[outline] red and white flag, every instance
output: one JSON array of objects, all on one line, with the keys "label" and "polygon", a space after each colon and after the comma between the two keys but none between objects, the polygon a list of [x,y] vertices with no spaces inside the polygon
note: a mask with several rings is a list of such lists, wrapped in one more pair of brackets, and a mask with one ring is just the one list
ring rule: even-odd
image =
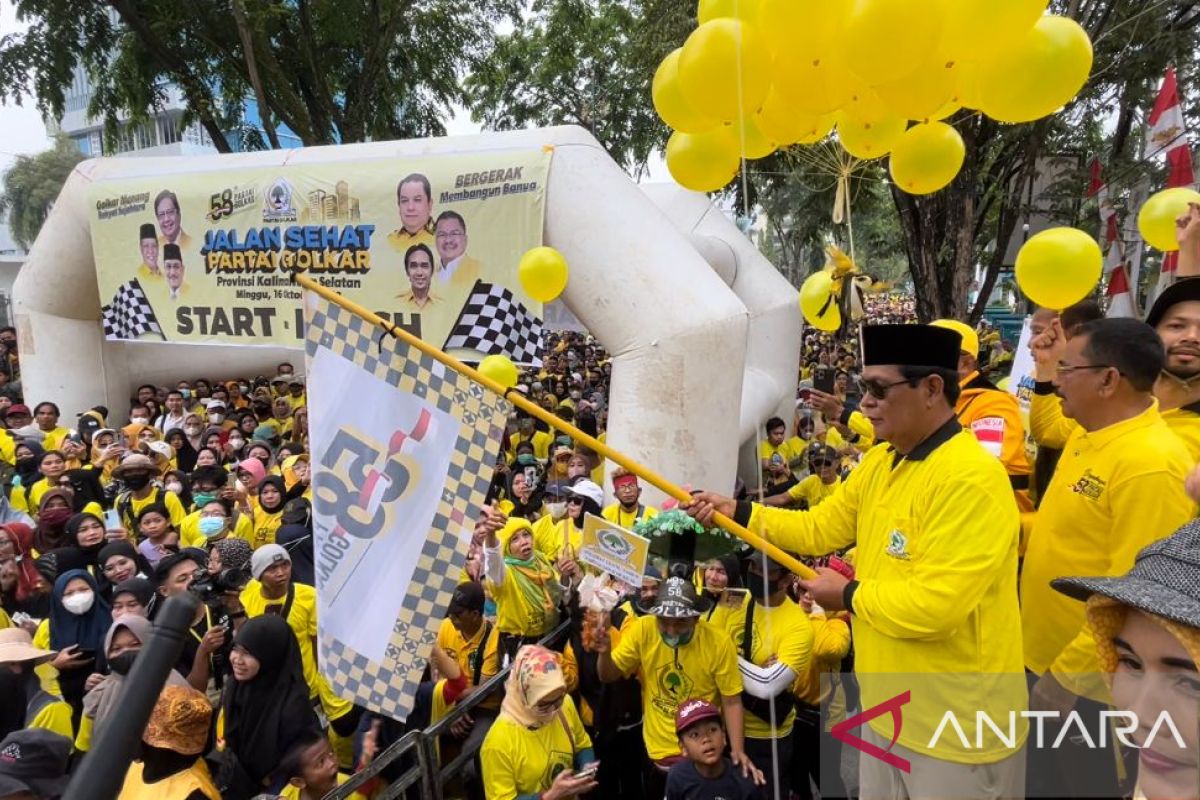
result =
[{"label": "red and white flag", "polygon": [[1124,317],[1137,318],[1135,303],[1128,276],[1128,267],[1124,262],[1119,262],[1111,272],[1106,293],[1108,301],[1107,317]]},{"label": "red and white flag", "polygon": [[1121,239],[1117,212],[1110,200],[1107,187],[1103,179],[1102,166],[1098,159],[1093,159],[1090,168],[1090,179],[1087,196],[1098,200],[1101,225],[1101,246],[1105,254],[1104,271],[1109,277],[1106,292],[1108,317],[1136,317],[1136,303],[1132,290],[1124,254],[1124,245]]},{"label": "red and white flag", "polygon": [[[1169,67],[1148,120],[1144,157],[1149,158],[1165,153],[1168,164],[1167,188],[1194,186],[1195,178],[1185,123],[1180,103],[1174,67]],[[1155,297],[1173,282],[1177,270],[1178,252],[1165,253],[1162,266],[1154,293]]]}]

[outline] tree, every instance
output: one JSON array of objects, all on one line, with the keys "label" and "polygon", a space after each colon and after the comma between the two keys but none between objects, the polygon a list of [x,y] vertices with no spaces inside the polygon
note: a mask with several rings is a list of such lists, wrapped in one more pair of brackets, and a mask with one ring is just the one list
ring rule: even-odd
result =
[{"label": "tree", "polygon": [[32,156],[18,156],[3,178],[3,192],[0,196],[0,215],[7,218],[13,237],[19,246],[27,250],[33,243],[71,171],[83,158],[78,148],[68,138],[59,136],[53,148]]},{"label": "tree", "polygon": [[123,121],[145,122],[175,87],[186,104],[184,123],[199,122],[221,153],[245,144],[230,134],[246,128],[243,112],[246,98],[256,97],[268,142],[277,145],[276,129],[286,126],[306,145],[440,135],[452,104],[464,101],[461,79],[492,48],[495,27],[504,20],[518,21],[519,0],[382,0],[219,0],[209,3],[179,3],[172,0],[111,0],[101,3],[77,3],[66,0],[15,0],[18,16],[30,24],[27,32],[0,38],[0,99],[17,102],[32,93],[45,116],[60,117],[77,67],[87,73],[94,90],[88,113],[105,121],[107,136],[115,137]]}]

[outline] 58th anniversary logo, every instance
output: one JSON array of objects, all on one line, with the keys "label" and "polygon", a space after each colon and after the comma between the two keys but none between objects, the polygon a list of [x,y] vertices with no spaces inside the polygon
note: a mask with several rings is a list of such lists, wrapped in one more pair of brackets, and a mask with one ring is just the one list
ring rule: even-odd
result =
[{"label": "58th anniversary logo", "polygon": [[299,289],[291,278],[303,272],[419,336],[440,345],[452,328],[477,280],[506,287],[533,313],[540,315],[541,305],[524,294],[517,279],[517,264],[523,252],[542,243],[545,185],[551,152],[538,150],[229,170],[101,181],[93,185],[91,231],[106,333],[110,339],[238,344],[299,344],[303,336]]}]

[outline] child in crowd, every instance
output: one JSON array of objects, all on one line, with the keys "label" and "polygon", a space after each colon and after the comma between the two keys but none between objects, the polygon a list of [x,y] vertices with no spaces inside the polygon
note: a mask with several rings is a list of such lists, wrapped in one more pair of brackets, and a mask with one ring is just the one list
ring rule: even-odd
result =
[{"label": "child in crowd", "polygon": [[680,705],[676,717],[676,729],[684,759],[673,766],[667,775],[665,800],[753,800],[760,795],[753,781],[734,769],[729,759],[725,756],[726,738],[719,711],[713,704],[701,699],[691,699]]}]

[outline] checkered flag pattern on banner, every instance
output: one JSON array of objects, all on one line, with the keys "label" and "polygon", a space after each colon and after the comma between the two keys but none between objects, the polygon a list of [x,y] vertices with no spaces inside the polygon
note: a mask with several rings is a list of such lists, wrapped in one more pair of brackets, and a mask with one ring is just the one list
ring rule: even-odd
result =
[{"label": "checkered flag pattern on banner", "polygon": [[102,315],[105,337],[109,340],[135,339],[146,333],[155,333],[163,337],[163,333],[144,291],[137,280],[131,280],[120,286],[109,304],[102,308]]},{"label": "checkered flag pattern on banner", "polygon": [[448,349],[463,348],[477,351],[486,355],[505,355],[516,364],[540,366],[541,362],[537,354],[542,332],[542,321],[527,310],[506,287],[477,280],[443,348]]}]

